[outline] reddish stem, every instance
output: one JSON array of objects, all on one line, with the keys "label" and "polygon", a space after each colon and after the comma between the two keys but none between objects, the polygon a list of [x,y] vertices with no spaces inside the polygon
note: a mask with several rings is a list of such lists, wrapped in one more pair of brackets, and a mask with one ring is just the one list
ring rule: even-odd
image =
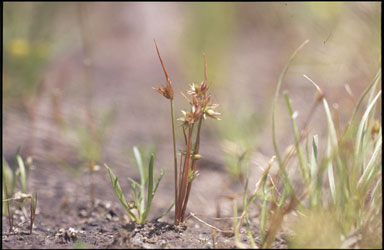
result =
[{"label": "reddish stem", "polygon": [[191,143],[193,127],[193,123],[192,126],[189,127],[188,139],[187,144],[187,148],[186,155],[184,161],[183,173],[182,180],[182,184],[179,195],[178,203],[178,210],[176,214],[176,215],[180,222],[181,215],[181,211],[185,195],[186,188],[188,181],[188,176],[189,172],[190,164]]},{"label": "reddish stem", "polygon": [[[187,205],[192,184],[192,179],[188,184],[186,196],[182,210],[181,219],[181,221],[184,221],[185,213]],[[203,117],[201,117],[199,121],[198,127],[195,144],[194,154],[198,154],[199,152],[200,137],[200,133],[202,122]],[[194,159],[192,161],[192,171],[194,172],[196,169],[196,165],[197,161],[198,160]]]}]

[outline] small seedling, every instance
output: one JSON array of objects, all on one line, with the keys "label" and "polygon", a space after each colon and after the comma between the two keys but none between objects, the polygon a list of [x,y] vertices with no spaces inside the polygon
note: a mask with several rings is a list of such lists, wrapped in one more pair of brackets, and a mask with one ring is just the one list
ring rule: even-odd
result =
[{"label": "small seedling", "polygon": [[[146,175],[141,154],[137,147],[134,147],[133,150],[137,165],[140,178],[140,184],[133,179],[129,178],[130,185],[132,189],[132,202],[127,203],[123,192],[116,176],[109,167],[105,163],[104,165],[108,172],[116,195],[117,197],[124,207],[128,214],[130,219],[139,223],[143,224],[146,220],[151,208],[152,201],[154,197],[159,184],[165,172],[161,169],[160,175],[157,180],[156,184],[154,186],[154,178],[153,174],[154,170],[154,156],[152,153],[151,155],[148,168],[148,174]],[[138,211],[135,215],[134,210]],[[172,208],[170,208],[166,211],[168,211]],[[172,203],[171,207],[174,205]]]},{"label": "small seedling", "polygon": [[[35,197],[28,193],[27,186],[27,175],[26,166],[30,167],[32,163],[30,160],[27,160],[26,165],[20,154],[20,147],[17,151],[15,160],[16,160],[18,167],[17,169],[13,169],[8,165],[7,161],[3,158],[3,195],[5,199],[2,200],[3,204],[5,202],[7,206],[3,206],[3,215],[8,216],[9,227],[9,232],[12,232],[14,228],[13,217],[13,207],[14,201],[22,201],[17,205],[21,207],[25,199],[30,199],[31,210],[30,217],[30,233],[32,233],[32,229],[35,217],[35,213],[37,204],[37,194],[35,194]],[[21,191],[14,193],[16,188],[16,183],[20,187]]]}]

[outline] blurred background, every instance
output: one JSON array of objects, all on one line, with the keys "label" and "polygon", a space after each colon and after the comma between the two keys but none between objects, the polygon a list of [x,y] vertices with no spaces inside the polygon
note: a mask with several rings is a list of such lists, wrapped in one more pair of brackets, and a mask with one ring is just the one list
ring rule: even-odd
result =
[{"label": "blurred background", "polygon": [[[309,43],[298,55],[291,66],[283,83],[282,90],[288,90],[298,113],[297,123],[302,124],[314,101],[315,89],[302,75],[305,74],[315,81],[324,91],[329,102],[339,113],[340,127],[344,126],[360,94],[369,84],[381,66],[381,2],[340,2],[206,3],[157,3],[153,2],[103,3],[4,2],[3,19],[3,156],[7,159],[13,157],[19,146],[24,156],[30,156],[42,163],[68,168],[74,171],[91,160],[100,163],[106,162],[115,168],[127,166],[127,155],[134,145],[157,151],[157,164],[172,172],[172,147],[169,108],[169,103],[152,88],[166,83],[156,52],[153,40],[156,40],[175,89],[177,117],[181,116],[180,110],[188,106],[179,93],[186,90],[192,82],[199,83],[203,80],[203,54],[207,56],[208,72],[213,102],[221,104],[217,111],[222,112],[222,121],[207,120],[203,129],[201,151],[208,165],[228,169],[230,175],[240,175],[231,167],[246,151],[263,155],[268,160],[273,153],[271,133],[271,104],[279,76],[289,57],[298,46],[308,39]],[[277,132],[281,149],[293,142],[291,129],[283,99],[281,97],[277,109]],[[322,109],[314,115],[310,128],[320,135],[326,132],[325,116]]]}]

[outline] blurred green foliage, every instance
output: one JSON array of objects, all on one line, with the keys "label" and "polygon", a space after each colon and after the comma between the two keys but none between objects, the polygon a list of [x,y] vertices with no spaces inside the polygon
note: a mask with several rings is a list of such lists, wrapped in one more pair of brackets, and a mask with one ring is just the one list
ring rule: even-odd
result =
[{"label": "blurred green foliage", "polygon": [[258,139],[260,134],[260,130],[264,124],[264,115],[263,111],[256,112],[253,108],[248,105],[240,105],[236,107],[226,105],[220,109],[225,110],[221,116],[222,122],[218,123],[215,127],[218,131],[220,135],[222,148],[224,156],[224,163],[230,177],[236,180],[243,178],[246,170],[248,168],[251,154],[260,143]]},{"label": "blurred green foliage", "polygon": [[192,81],[203,79],[203,54],[205,53],[207,57],[208,69],[209,74],[208,77],[210,83],[214,79],[221,79],[225,73],[227,51],[234,38],[236,21],[235,16],[235,7],[234,3],[189,3],[184,6],[186,13],[186,21],[181,40],[181,52],[185,68],[186,79],[195,79]]},{"label": "blurred green foliage", "polygon": [[59,9],[60,5],[41,3],[4,3],[3,32],[3,49],[4,53],[3,58],[3,97],[5,104],[11,103],[28,105],[39,93],[39,89],[43,83],[42,74],[46,65],[51,55],[51,46],[50,41],[51,37],[51,33],[54,27],[50,25],[46,25],[47,21],[54,16],[55,12]]}]

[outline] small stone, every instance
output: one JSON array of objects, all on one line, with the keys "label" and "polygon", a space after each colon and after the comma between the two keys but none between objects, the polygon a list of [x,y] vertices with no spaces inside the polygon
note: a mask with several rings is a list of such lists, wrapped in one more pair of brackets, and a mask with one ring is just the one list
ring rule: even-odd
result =
[{"label": "small stone", "polygon": [[163,247],[161,248],[167,247],[165,246],[169,243],[167,241],[163,240],[161,240],[160,243],[160,247]]},{"label": "small stone", "polygon": [[111,202],[106,202],[105,204],[105,208],[109,209],[111,206]]}]

